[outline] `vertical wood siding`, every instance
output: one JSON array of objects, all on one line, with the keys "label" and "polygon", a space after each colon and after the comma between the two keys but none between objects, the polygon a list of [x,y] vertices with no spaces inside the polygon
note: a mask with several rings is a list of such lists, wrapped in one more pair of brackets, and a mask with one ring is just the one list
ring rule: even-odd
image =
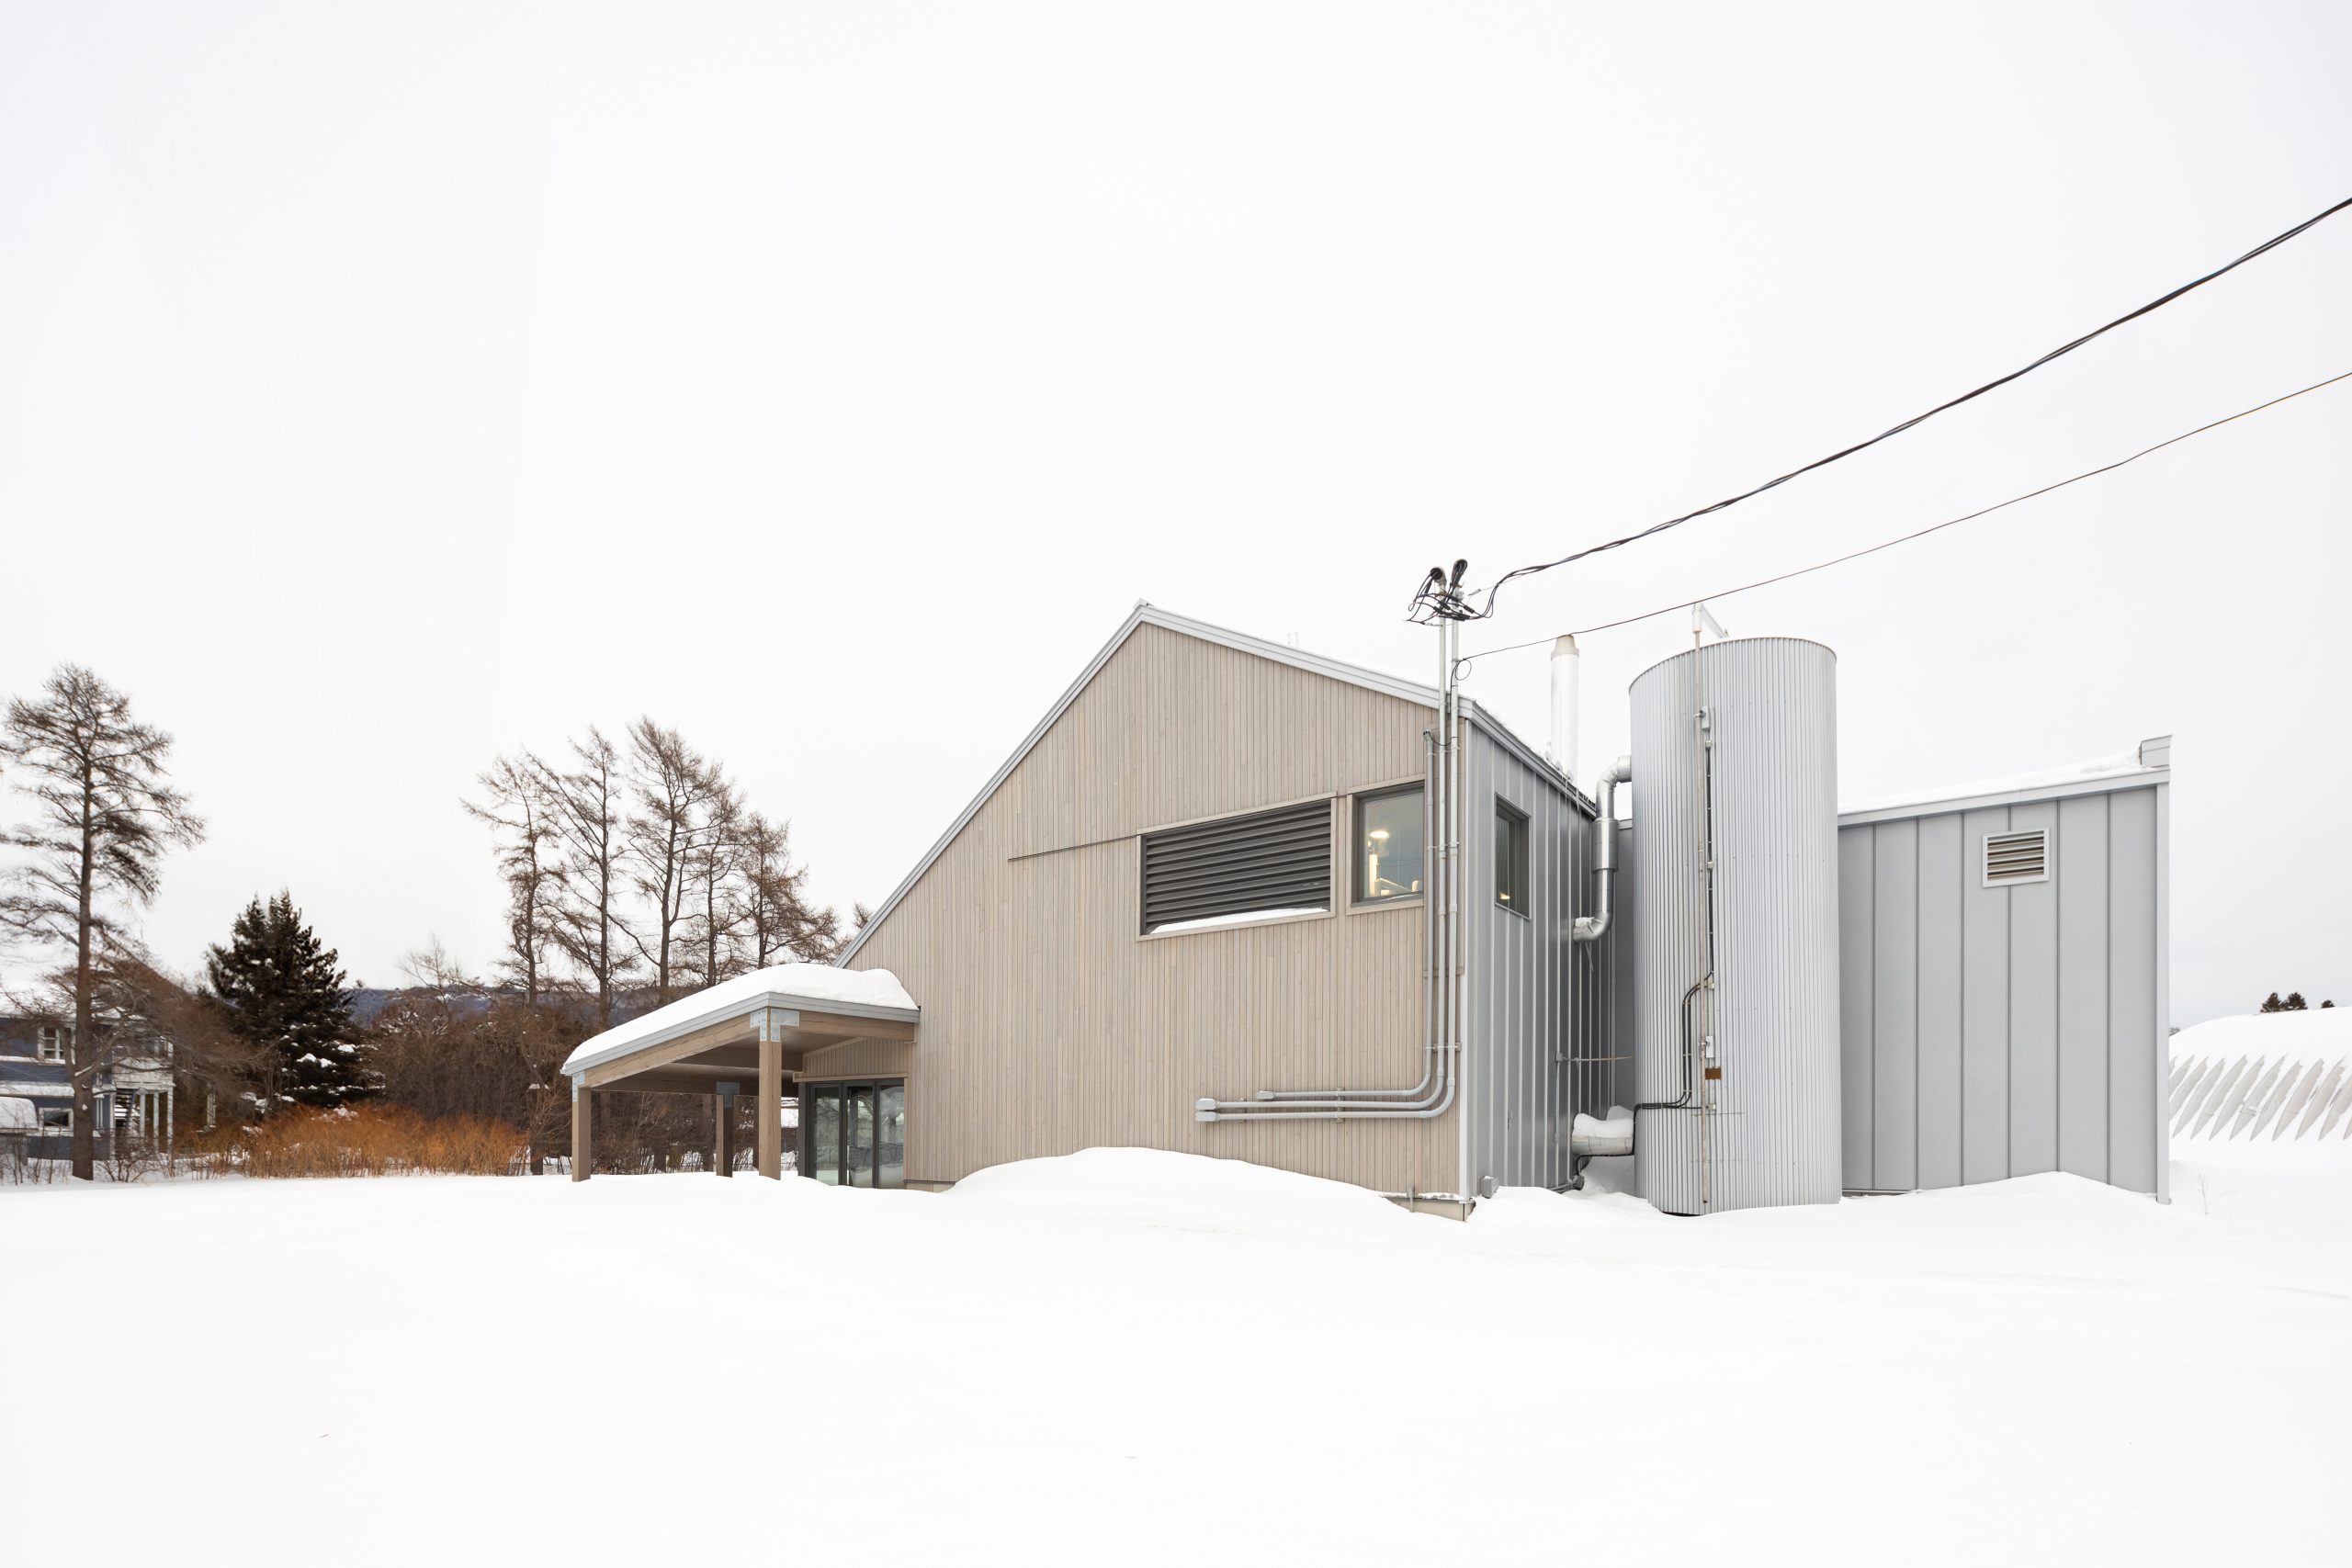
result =
[{"label": "vertical wood siding", "polygon": [[947,1183],[989,1165],[1102,1145],[1139,1145],[1250,1160],[1390,1191],[1457,1191],[1462,1179],[1456,1115],[1414,1122],[1198,1122],[1196,1098],[1247,1099],[1261,1088],[1409,1088],[1423,1073],[1423,912],[1419,904],[1356,911],[1345,908],[1344,804],[1333,813],[1337,912],[1326,918],[1139,939],[1139,834],[1147,829],[1421,776],[1430,710],[1403,700],[1144,623],[1132,634],[859,950],[853,965],[895,971],[923,1010],[910,1074],[907,1175],[911,1183]]},{"label": "vertical wood siding", "polygon": [[[2158,1190],[2158,1097],[2163,1061],[2159,794],[2161,784],[2109,793],[1844,827],[1839,840],[1846,1185],[1854,1190],[1892,1190],[1953,1186],[2061,1169],[2143,1192]],[[2050,829],[2051,879],[2007,887],[1984,887],[1981,861],[1985,835],[2038,827]]]}]

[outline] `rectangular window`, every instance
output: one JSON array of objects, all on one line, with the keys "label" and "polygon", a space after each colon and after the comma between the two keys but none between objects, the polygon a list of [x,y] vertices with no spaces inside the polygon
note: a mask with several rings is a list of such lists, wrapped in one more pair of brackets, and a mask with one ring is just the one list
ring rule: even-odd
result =
[{"label": "rectangular window", "polygon": [[40,1112],[40,1123],[42,1132],[72,1132],[72,1114],[70,1107],[42,1107]]},{"label": "rectangular window", "polygon": [[1356,797],[1354,805],[1352,896],[1359,904],[1417,896],[1423,891],[1425,828],[1422,786],[1412,785]]},{"label": "rectangular window", "polygon": [[62,1062],[65,1058],[62,1028],[54,1025],[42,1025],[37,1031],[37,1053],[40,1059],[48,1062]]},{"label": "rectangular window", "polygon": [[1496,801],[1495,835],[1495,873],[1496,902],[1500,906],[1526,915],[1528,875],[1528,818],[1507,802]]},{"label": "rectangular window", "polygon": [[1142,930],[1146,932],[1183,929],[1239,919],[1328,911],[1331,903],[1331,807],[1328,800],[1174,828],[1141,837]]}]

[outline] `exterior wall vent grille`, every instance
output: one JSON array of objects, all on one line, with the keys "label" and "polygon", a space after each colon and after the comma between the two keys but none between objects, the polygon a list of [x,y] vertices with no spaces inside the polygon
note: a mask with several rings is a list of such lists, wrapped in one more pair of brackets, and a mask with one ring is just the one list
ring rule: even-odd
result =
[{"label": "exterior wall vent grille", "polygon": [[2048,881],[2048,832],[2045,828],[2028,830],[1987,835],[1984,841],[1984,886],[1993,887]]},{"label": "exterior wall vent grille", "polygon": [[1142,836],[1142,929],[1148,932],[1174,924],[1256,913],[1329,908],[1332,885],[1332,804],[1328,798],[1274,810],[1197,823]]}]

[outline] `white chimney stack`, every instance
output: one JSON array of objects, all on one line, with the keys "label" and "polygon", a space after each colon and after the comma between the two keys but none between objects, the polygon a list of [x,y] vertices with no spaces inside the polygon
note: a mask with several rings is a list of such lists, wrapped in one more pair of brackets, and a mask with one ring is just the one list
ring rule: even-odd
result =
[{"label": "white chimney stack", "polygon": [[1577,775],[1578,677],[1579,652],[1574,636],[1563,635],[1556,637],[1551,657],[1551,727],[1550,753],[1555,763],[1574,782]]}]

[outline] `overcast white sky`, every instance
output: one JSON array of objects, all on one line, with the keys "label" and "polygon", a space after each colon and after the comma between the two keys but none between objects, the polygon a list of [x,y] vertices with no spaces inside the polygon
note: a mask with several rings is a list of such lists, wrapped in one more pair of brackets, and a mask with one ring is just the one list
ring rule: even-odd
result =
[{"label": "overcast white sky", "polygon": [[[6,5],[0,20],[0,692],[28,693],[61,659],[90,663],[179,738],[175,772],[212,821],[208,843],[174,858],[144,931],[165,961],[190,967],[250,896],[287,886],[358,977],[381,984],[431,935],[481,966],[497,945],[501,889],[458,795],[498,751],[651,713],[728,761],[762,807],[789,817],[824,897],[881,898],[1138,600],[1421,677],[1434,649],[1398,615],[1424,566],[1466,555],[1476,581],[1740,490],[2013,367],[2352,192],[2352,7],[2313,6],[955,6]],[[1849,798],[2042,767],[2176,732],[2175,1021],[2243,1010],[2275,987],[2352,1000],[2345,625],[2352,383],[2054,497],[1859,564],[1718,605],[1732,632],[1811,636],[1840,653],[1840,772]],[[1472,646],[1520,641],[1688,597],[1983,505],[2352,366],[2352,214],[2146,321],[1880,450],[1661,540],[1514,587]],[[1623,749],[1626,681],[1688,637],[1673,617],[1587,639],[1588,755]],[[1545,661],[1538,650],[1480,664],[1470,690],[1540,738]]]}]

